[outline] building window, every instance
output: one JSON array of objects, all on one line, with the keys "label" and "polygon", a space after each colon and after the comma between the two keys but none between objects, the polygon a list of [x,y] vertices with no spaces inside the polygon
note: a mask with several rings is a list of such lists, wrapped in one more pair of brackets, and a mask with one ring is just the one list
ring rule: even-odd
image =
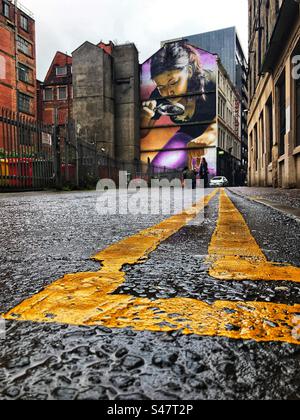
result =
[{"label": "building window", "polygon": [[266,148],[265,147],[265,130],[264,119],[264,115],[263,110],[262,112],[259,119],[259,128],[260,132],[259,139],[259,152],[258,150],[260,161],[261,159],[261,166],[263,169],[264,165],[264,156]]},{"label": "building window", "polygon": [[268,100],[266,106],[267,115],[268,129],[268,137],[267,141],[269,146],[268,149],[269,151],[268,156],[269,154],[268,159],[269,163],[272,163],[273,157],[273,114],[272,95]]},{"label": "building window", "polygon": [[3,3],[3,15],[7,18],[9,19],[10,17],[10,5],[8,3],[4,2]]},{"label": "building window", "polygon": [[67,74],[67,66],[62,66],[64,67],[56,67],[56,76],[66,76]]},{"label": "building window", "polygon": [[219,97],[219,115],[225,122],[226,118],[226,104],[225,100],[221,97]]},{"label": "building window", "polygon": [[19,112],[21,112],[29,114],[31,110],[31,104],[32,98],[27,95],[23,94],[24,93],[19,93],[18,96],[18,108]]},{"label": "building window", "polygon": [[285,153],[285,146],[286,124],[286,81],[285,72],[281,77],[278,83],[277,87],[278,97],[279,119],[279,152],[280,156],[284,155]]},{"label": "building window", "polygon": [[53,89],[51,88],[45,88],[44,93],[44,101],[53,101]]},{"label": "building window", "polygon": [[257,123],[254,128],[254,152],[255,168],[256,172],[258,169],[258,137],[258,130]]},{"label": "building window", "polygon": [[28,32],[29,26],[29,22],[27,17],[23,15],[21,15],[20,18],[20,27],[27,32]]},{"label": "building window", "polygon": [[58,100],[66,100],[68,96],[67,93],[67,87],[59,87],[58,90]]},{"label": "building window", "polygon": [[19,75],[19,80],[26,83],[32,83],[32,70],[26,66],[22,64],[19,63],[18,73]]},{"label": "building window", "polygon": [[22,52],[26,55],[28,56],[32,56],[32,45],[27,41],[19,36],[17,42],[18,50]]}]

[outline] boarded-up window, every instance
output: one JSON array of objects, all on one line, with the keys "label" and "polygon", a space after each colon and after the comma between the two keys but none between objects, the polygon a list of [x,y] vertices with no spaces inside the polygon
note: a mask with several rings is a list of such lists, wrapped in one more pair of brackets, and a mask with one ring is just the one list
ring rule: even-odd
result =
[{"label": "boarded-up window", "polygon": [[2,56],[0,56],[0,79],[5,80],[6,78],[6,61],[4,57]]}]

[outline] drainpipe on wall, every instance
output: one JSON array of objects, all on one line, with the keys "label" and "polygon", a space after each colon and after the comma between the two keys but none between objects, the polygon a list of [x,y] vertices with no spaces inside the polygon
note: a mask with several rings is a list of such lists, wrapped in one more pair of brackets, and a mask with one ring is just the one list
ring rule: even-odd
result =
[{"label": "drainpipe on wall", "polygon": [[18,0],[14,0],[15,14],[14,18],[15,22],[15,66],[16,86],[16,108],[17,120],[19,117],[18,96],[19,92],[18,88],[19,84],[18,75],[18,70],[19,66],[18,59]]}]

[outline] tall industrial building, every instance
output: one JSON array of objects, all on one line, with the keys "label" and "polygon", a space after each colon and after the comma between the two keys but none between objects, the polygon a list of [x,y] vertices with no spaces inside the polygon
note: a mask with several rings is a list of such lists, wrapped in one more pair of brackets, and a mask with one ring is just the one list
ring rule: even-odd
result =
[{"label": "tall industrial building", "polygon": [[271,1],[267,0],[249,0],[249,57],[249,84],[250,96],[249,123],[249,141],[250,145],[249,162],[249,182],[251,186],[268,186],[289,188],[300,187],[300,45],[300,17],[299,2],[292,0]]},{"label": "tall industrial building", "polygon": [[[235,27],[231,27],[224,29],[193,35],[182,37],[172,41],[184,40],[193,45],[211,52],[218,55],[231,81],[239,91],[241,103],[241,140],[242,144],[241,151],[241,172],[243,173],[242,178],[246,178],[246,173],[248,169],[248,144],[247,121],[248,99],[247,72],[248,74],[247,61]],[[162,45],[166,43],[171,41],[164,41],[163,40]]]},{"label": "tall industrial building", "polygon": [[139,160],[139,111],[139,71],[138,52],[134,44],[115,45],[110,41],[107,45],[103,42],[96,44],[85,42],[75,50],[71,56],[60,52],[56,53],[43,82],[38,82],[38,100],[39,120],[48,125],[58,124],[62,133],[65,133],[64,129],[68,129],[68,135],[72,135],[85,142],[95,145],[100,153],[117,160],[131,162]]},{"label": "tall industrial building", "polygon": [[139,159],[139,71],[138,52],[134,44],[130,44],[114,46],[110,43],[110,48],[104,48],[102,44],[95,45],[90,42],[86,42],[72,53],[73,93],[73,117],[77,136],[86,141],[96,145],[98,149],[110,157],[118,160],[132,162]]}]

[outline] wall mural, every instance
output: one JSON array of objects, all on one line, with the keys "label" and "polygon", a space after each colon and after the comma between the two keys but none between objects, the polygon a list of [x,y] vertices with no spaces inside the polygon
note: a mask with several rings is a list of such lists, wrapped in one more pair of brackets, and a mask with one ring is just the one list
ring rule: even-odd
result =
[{"label": "wall mural", "polygon": [[217,137],[216,114],[216,90],[217,56],[182,42],[168,43],[152,57],[141,66],[141,97],[142,101],[141,122],[141,159],[145,162],[151,161],[154,166],[176,169],[182,169],[186,167],[199,169],[202,157],[207,159],[210,175],[214,176],[216,172],[216,149]]}]

